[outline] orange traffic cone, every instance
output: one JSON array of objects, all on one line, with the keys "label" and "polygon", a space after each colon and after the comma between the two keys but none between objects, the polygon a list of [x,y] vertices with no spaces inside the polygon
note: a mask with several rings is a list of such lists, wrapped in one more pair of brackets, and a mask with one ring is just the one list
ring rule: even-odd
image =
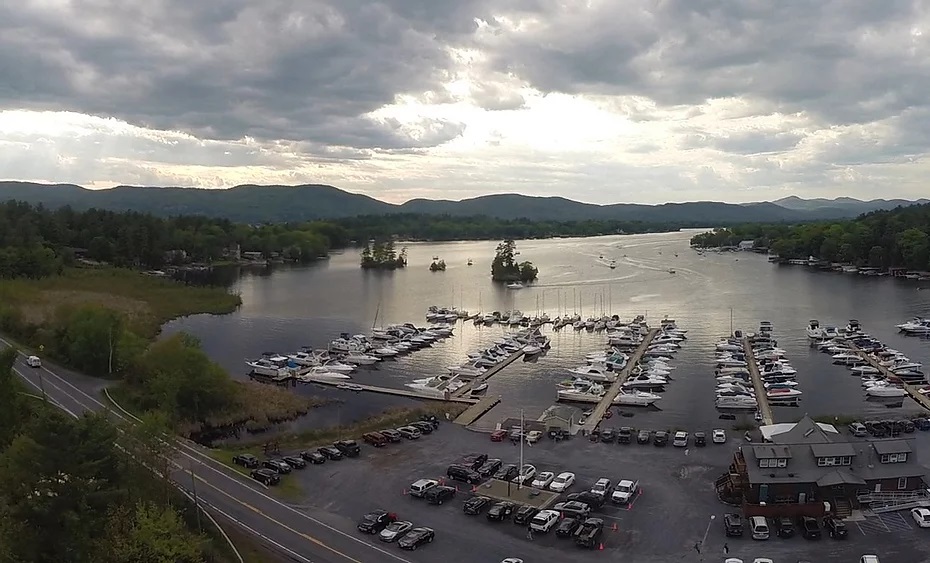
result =
[{"label": "orange traffic cone", "polygon": [[616,522],[615,521],[612,525],[612,531],[616,532],[617,530],[618,532],[618,526]]},{"label": "orange traffic cone", "polygon": [[599,550],[601,551],[604,550],[604,544],[602,543],[600,543],[598,549]]}]

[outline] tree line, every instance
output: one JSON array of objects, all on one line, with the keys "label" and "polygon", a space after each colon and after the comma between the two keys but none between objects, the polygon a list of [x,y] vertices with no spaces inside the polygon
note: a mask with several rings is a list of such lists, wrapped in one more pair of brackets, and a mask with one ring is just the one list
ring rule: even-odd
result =
[{"label": "tree line", "polygon": [[734,246],[745,240],[752,240],[757,248],[764,248],[784,259],[795,259],[813,256],[821,260],[854,264],[860,267],[888,268],[901,267],[913,270],[930,270],[930,203],[897,208],[893,210],[872,212],[851,220],[789,225],[746,224],[699,234],[691,238],[691,244],[700,247]]}]

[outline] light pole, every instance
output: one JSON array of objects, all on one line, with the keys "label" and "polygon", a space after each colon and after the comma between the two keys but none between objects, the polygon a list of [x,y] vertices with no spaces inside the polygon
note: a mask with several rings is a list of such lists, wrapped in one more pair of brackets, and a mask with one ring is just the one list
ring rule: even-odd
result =
[{"label": "light pole", "polygon": [[715,519],[715,515],[710,515],[706,529],[702,538],[698,545],[699,547],[700,560],[703,561],[704,557],[703,556],[703,550],[704,544],[709,533],[709,531]]}]

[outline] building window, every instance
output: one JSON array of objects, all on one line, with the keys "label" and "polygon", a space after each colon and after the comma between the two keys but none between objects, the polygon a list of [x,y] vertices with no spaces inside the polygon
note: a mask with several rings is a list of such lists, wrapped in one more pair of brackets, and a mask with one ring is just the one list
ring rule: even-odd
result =
[{"label": "building window", "polygon": [[769,466],[769,459],[760,459],[759,462],[759,467],[762,468],[768,468]]},{"label": "building window", "polygon": [[776,460],[777,462],[777,467],[781,468],[785,468],[787,464],[787,459],[783,458],[781,458]]},{"label": "building window", "polygon": [[818,466],[823,467],[830,467],[835,465],[839,465],[837,458],[833,457],[822,457],[817,459]]},{"label": "building window", "polygon": [[907,453],[898,453],[896,454],[883,454],[880,458],[880,462],[884,464],[887,463],[902,463],[907,461]]},{"label": "building window", "polygon": [[900,490],[903,490],[907,488],[907,481],[908,481],[907,477],[900,477],[902,478],[898,478],[898,487],[896,487]]},{"label": "building window", "polygon": [[851,465],[851,456],[843,456],[841,459],[841,464],[845,466],[847,466]]}]

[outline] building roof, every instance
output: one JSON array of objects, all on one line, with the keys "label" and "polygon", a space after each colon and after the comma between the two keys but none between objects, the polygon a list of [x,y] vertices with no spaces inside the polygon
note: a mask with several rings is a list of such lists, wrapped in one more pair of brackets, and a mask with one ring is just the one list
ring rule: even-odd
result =
[{"label": "building roof", "polygon": [[791,458],[792,456],[790,449],[786,446],[778,445],[757,445],[751,447],[755,458],[758,459],[766,459]]},{"label": "building roof", "polygon": [[816,458],[845,456],[856,456],[856,451],[852,444],[841,442],[823,444],[819,443],[810,445],[810,450]]},{"label": "building roof", "polygon": [[580,418],[581,412],[578,408],[565,405],[555,405],[546,410],[544,420],[548,422],[553,419],[559,419],[571,423],[576,421]]},{"label": "building roof", "polygon": [[865,481],[861,478],[852,474],[848,471],[844,469],[837,469],[827,473],[817,480],[816,484],[821,487],[826,487],[845,484],[860,485],[866,485]]},{"label": "building roof", "polygon": [[803,418],[786,430],[779,432],[775,432],[767,436],[765,430],[763,430],[763,437],[775,443],[784,444],[799,444],[828,443],[836,440],[840,438],[839,432],[832,425],[817,423],[807,416]]},{"label": "building roof", "polygon": [[912,450],[907,441],[901,440],[881,440],[872,442],[872,445],[878,455],[902,453],[910,453]]}]

